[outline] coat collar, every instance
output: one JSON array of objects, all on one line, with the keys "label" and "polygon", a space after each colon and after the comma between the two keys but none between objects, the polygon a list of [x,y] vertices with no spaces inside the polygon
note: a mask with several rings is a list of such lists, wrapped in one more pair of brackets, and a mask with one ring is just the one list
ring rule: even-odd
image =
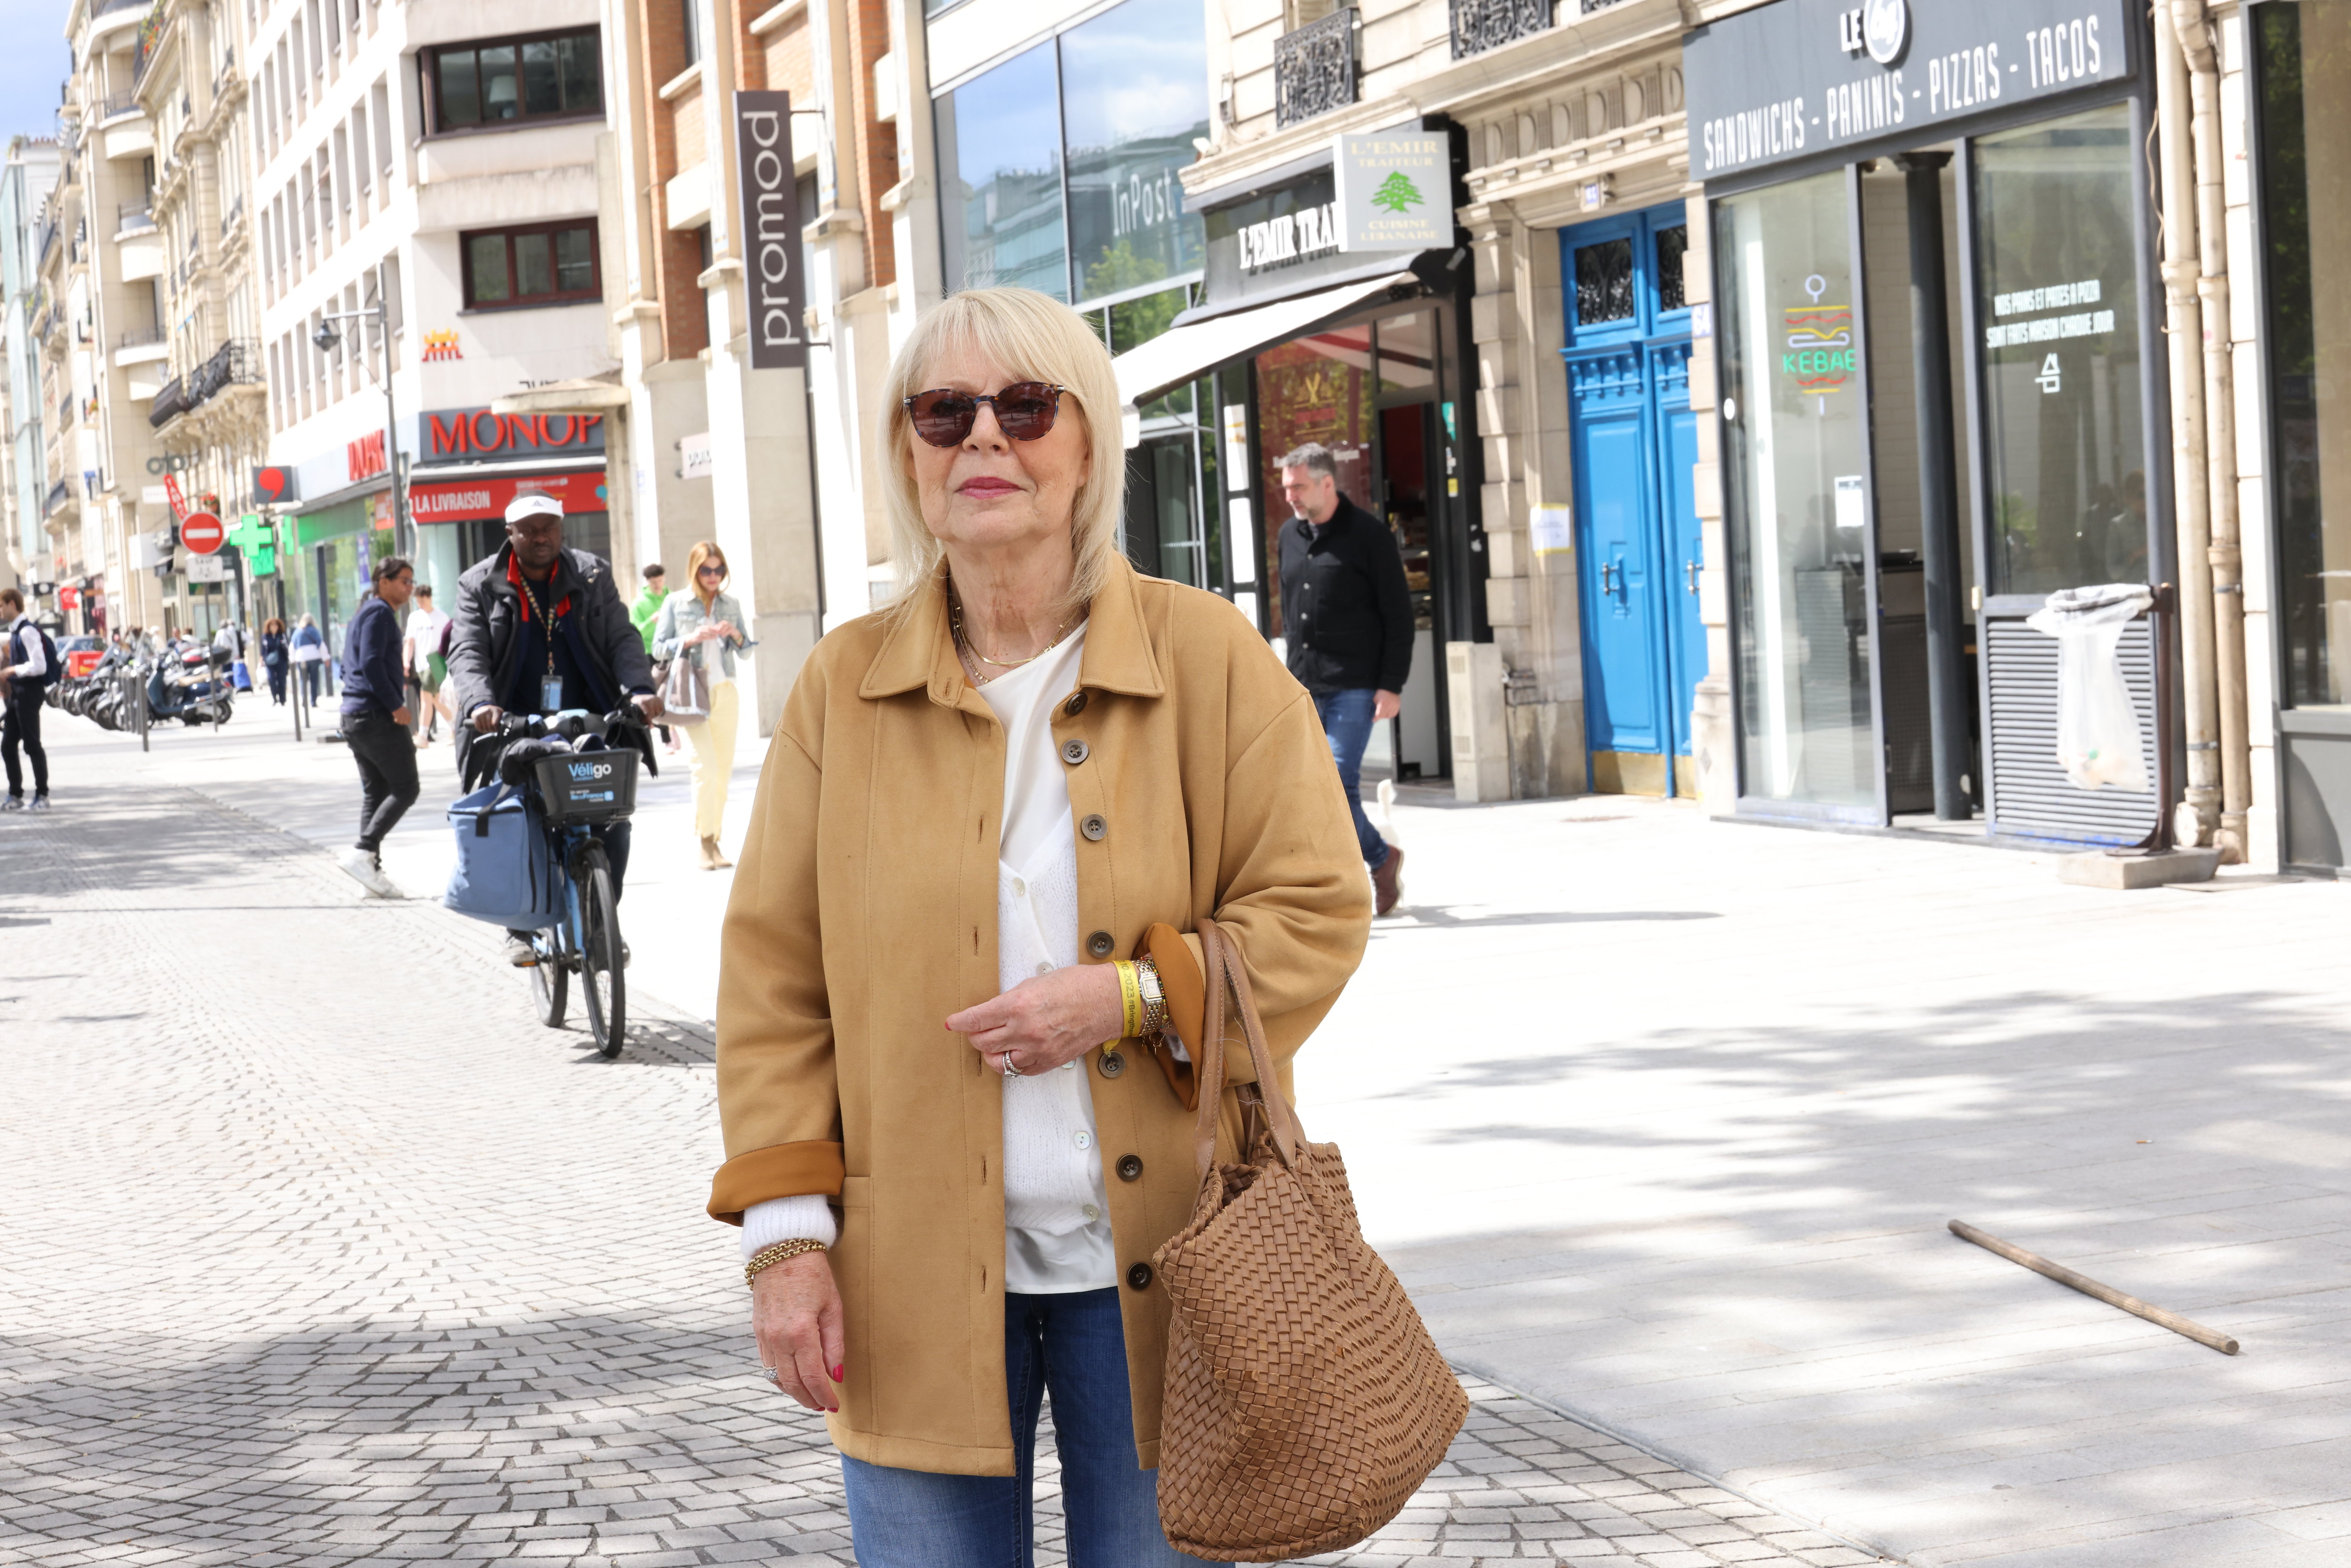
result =
[{"label": "coat collar", "polygon": [[[862,698],[877,699],[921,688],[941,706],[957,706],[970,688],[951,638],[943,570],[890,628],[859,690]],[[1123,555],[1113,557],[1109,579],[1091,604],[1079,680],[1081,687],[1155,698],[1165,694],[1165,684],[1139,601],[1139,575]]]}]

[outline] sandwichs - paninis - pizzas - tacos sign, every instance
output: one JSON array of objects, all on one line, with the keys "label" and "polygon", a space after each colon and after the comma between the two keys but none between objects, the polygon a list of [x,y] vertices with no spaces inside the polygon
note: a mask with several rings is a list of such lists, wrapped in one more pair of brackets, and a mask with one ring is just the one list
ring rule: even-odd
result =
[{"label": "sandwichs - paninis - pizzas - tacos sign", "polygon": [[1942,139],[1941,125],[2127,78],[2133,70],[2134,33],[2121,0],[1778,0],[1698,28],[1684,39],[1683,68],[1694,176],[1702,182],[1892,138],[1928,142]]}]

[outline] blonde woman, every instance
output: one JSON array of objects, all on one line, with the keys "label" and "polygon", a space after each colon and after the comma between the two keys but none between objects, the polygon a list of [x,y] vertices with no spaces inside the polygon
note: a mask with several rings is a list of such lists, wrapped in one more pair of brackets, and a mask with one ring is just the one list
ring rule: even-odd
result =
[{"label": "blonde woman", "polygon": [[695,660],[709,682],[709,711],[705,722],[683,727],[691,743],[691,768],[695,823],[704,869],[725,869],[733,863],[723,855],[720,839],[737,732],[737,651],[748,645],[739,628],[743,615],[738,602],[723,591],[729,573],[723,550],[713,541],[695,544],[688,559],[688,587],[667,596],[654,622],[653,653],[659,659],[687,657]]},{"label": "blonde woman", "polygon": [[1116,549],[1125,463],[1111,358],[1081,317],[1039,292],[998,287],[956,294],[920,318],[892,369],[878,444],[904,591],[893,606],[826,635],[799,674],[769,749],[722,935],[717,1083],[727,1159],[715,1176],[709,1211],[741,1227],[761,1371],[789,1398],[831,1412],[858,1561],[867,1568],[1019,1568],[1029,1561],[1031,1458],[1041,1399],[1050,1391],[1072,1563],[1196,1568],[1161,1532],[1155,1495],[1169,1305],[1149,1260],[1188,1218],[1196,1191],[1190,1057],[1203,1009],[1196,924],[1213,917],[1237,940],[1281,1072],[1351,976],[1368,939],[1371,895],[1312,700],[1228,601],[1134,572]]}]

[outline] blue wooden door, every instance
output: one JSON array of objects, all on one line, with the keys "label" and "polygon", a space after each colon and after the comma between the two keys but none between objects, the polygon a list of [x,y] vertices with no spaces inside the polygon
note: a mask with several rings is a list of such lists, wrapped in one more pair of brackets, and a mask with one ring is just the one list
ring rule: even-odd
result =
[{"label": "blue wooden door", "polygon": [[1562,233],[1562,286],[1567,297],[1569,402],[1587,730],[1595,779],[1613,773],[1625,788],[1689,789],[1696,780],[1687,767],[1695,688],[1707,668],[1706,634],[1698,612],[1698,577],[1703,559],[1694,495],[1697,429],[1688,403],[1689,314],[1682,291],[1681,263],[1687,238],[1687,209],[1677,204],[1575,226]]},{"label": "blue wooden door", "polygon": [[[1704,567],[1703,535],[1696,509],[1694,470],[1698,460],[1697,418],[1689,408],[1687,367],[1691,346],[1687,340],[1653,346],[1649,350],[1658,466],[1657,491],[1664,556],[1664,615],[1674,755],[1680,759],[1692,757],[1691,720],[1697,685],[1708,668],[1707,634],[1700,614],[1699,576]],[[1675,780],[1684,790],[1695,789],[1695,776]]]},{"label": "blue wooden door", "polygon": [[1572,429],[1585,680],[1587,746],[1593,751],[1657,754],[1666,750],[1671,723],[1665,711],[1664,646],[1659,622],[1648,401],[1641,350],[1636,345],[1570,361]]}]

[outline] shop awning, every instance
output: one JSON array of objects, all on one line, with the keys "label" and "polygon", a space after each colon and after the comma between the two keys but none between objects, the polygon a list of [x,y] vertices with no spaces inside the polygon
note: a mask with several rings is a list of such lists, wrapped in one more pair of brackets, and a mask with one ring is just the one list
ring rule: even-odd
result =
[{"label": "shop awning", "polygon": [[1364,302],[1400,287],[1417,295],[1422,280],[1411,271],[1400,271],[1171,329],[1113,360],[1123,402],[1134,407],[1224,362],[1304,332],[1327,319],[1350,311]]}]

